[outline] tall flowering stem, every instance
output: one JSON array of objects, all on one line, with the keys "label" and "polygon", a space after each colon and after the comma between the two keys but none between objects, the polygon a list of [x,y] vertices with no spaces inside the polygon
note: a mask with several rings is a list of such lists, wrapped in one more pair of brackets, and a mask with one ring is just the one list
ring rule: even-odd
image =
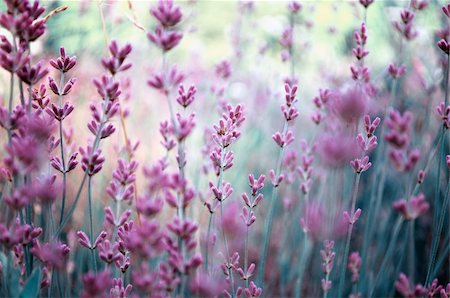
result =
[{"label": "tall flowering stem", "polygon": [[264,186],[265,175],[261,175],[257,180],[253,175],[249,175],[249,185],[251,189],[251,200],[246,193],[242,193],[242,198],[246,206],[244,206],[242,210],[241,217],[244,222],[246,226],[245,244],[244,251],[244,270],[238,271],[245,281],[247,289],[249,286],[249,279],[253,272],[255,266],[256,265],[252,264],[249,270],[248,263],[248,248],[249,228],[256,220],[255,212],[252,210],[257,207],[259,203],[263,198],[263,194],[258,193]]},{"label": "tall flowering stem", "polygon": [[100,78],[93,81],[98,93],[102,99],[100,111],[95,104],[91,104],[90,108],[91,108],[93,120],[88,124],[88,128],[94,136],[94,140],[92,144],[88,146],[86,150],[80,148],[80,152],[83,157],[82,161],[84,173],[83,177],[75,197],[74,201],[68,211],[55,233],[54,237],[58,237],[69,220],[75,210],[81,195],[85,183],[88,176],[91,176],[97,173],[101,170],[101,165],[104,160],[100,162],[101,158],[100,157],[101,152],[99,149],[101,140],[109,137],[115,132],[115,128],[110,122],[113,117],[119,112],[119,104],[117,100],[121,93],[119,87],[119,83],[115,82],[113,78],[105,75]]},{"label": "tall flowering stem", "polygon": [[296,103],[296,94],[298,87],[295,85],[292,87],[285,83],[285,103],[281,107],[284,117],[284,124],[282,133],[276,132],[272,137],[275,142],[278,146],[279,150],[276,167],[275,171],[271,170],[271,178],[273,186],[267,219],[263,234],[263,243],[261,249],[261,264],[258,273],[258,278],[259,284],[264,285],[265,266],[269,248],[271,234],[272,232],[273,220],[276,213],[277,204],[278,188],[283,178],[281,173],[282,167],[282,163],[285,147],[292,143],[294,140],[294,136],[292,131],[288,129],[290,123],[292,123],[299,114],[294,104]]},{"label": "tall flowering stem", "polygon": [[358,134],[356,140],[365,156],[359,159],[355,159],[350,162],[352,167],[355,172],[355,180],[351,202],[351,206],[350,213],[346,211],[344,212],[344,216],[348,223],[347,237],[345,244],[344,253],[342,257],[343,262],[341,268],[338,292],[338,296],[341,296],[344,288],[348,257],[349,257],[350,245],[354,225],[361,214],[361,209],[356,209],[356,203],[361,177],[361,173],[367,171],[373,165],[369,161],[368,152],[369,151],[377,147],[377,138],[374,134],[381,121],[377,116],[372,122],[370,118],[367,114],[364,118],[365,136]]},{"label": "tall flowering stem", "polygon": [[[380,160],[374,174],[376,186],[372,188],[369,205],[372,206],[368,211],[367,225],[365,225],[363,245],[361,258],[362,262],[361,268],[362,276],[359,280],[359,287],[363,286],[363,280],[366,281],[366,267],[369,260],[369,250],[374,231],[374,224],[375,216],[379,213],[387,174],[386,163],[386,142],[382,142],[380,147],[376,152],[376,160]],[[405,75],[406,71],[406,67],[402,65],[404,42],[413,39],[418,35],[413,26],[414,13],[407,9],[403,9],[400,14],[401,21],[396,21],[392,24],[400,36],[397,59],[396,64],[389,65],[388,72],[392,79],[392,83],[390,87],[390,94],[389,101],[384,110],[383,118],[388,117],[388,109],[393,103],[396,97],[399,86],[399,79]],[[382,125],[380,133],[381,137],[385,138],[385,125]],[[361,1],[362,6],[366,7],[374,1]],[[363,296],[366,293],[362,292]]]},{"label": "tall flowering stem", "polygon": [[[54,79],[50,77],[49,80],[49,87],[58,97],[58,106],[52,104],[51,108],[47,107],[47,112],[56,119],[59,123],[60,160],[54,157],[52,160],[54,165],[57,165],[56,169],[63,173],[62,201],[59,224],[63,219],[66,200],[67,176],[68,169],[74,165],[70,163],[76,156],[76,154],[70,157],[69,165],[66,165],[64,146],[63,129],[63,120],[71,113],[74,108],[69,102],[63,103],[63,97],[67,95],[71,90],[76,80],[72,79],[65,83],[65,73],[72,69],[76,63],[76,57],[66,56],[65,49],[60,47],[60,56],[55,60],[50,60],[50,65],[54,68],[59,71],[60,75],[59,85],[57,85]],[[39,98],[36,91],[34,98]],[[34,107],[38,107],[40,105],[34,105]],[[40,97],[44,96],[41,92]]]},{"label": "tall flowering stem", "polygon": [[[225,231],[223,211],[224,207],[223,202],[232,194],[233,190],[230,183],[225,182],[223,177],[225,172],[233,166],[234,162],[234,155],[230,148],[233,143],[237,141],[241,134],[238,129],[245,120],[243,108],[241,105],[234,106],[227,105],[221,118],[217,124],[213,126],[214,130],[211,136],[215,144],[210,154],[210,158],[214,167],[217,178],[217,183],[209,182],[210,190],[214,197],[211,201],[204,202],[210,213],[210,223],[218,207],[220,215],[220,227],[225,248],[225,256],[226,260],[222,267],[225,274],[230,281],[231,291],[231,296],[235,297],[235,286],[233,277],[234,261],[235,257],[230,257],[228,242]],[[209,250],[210,235],[210,229],[208,229],[206,249]]]},{"label": "tall flowering stem", "polygon": [[321,250],[320,252],[323,262],[322,267],[325,274],[325,279],[322,279],[321,282],[323,293],[323,298],[326,298],[328,295],[328,293],[331,288],[332,282],[329,280],[331,271],[332,271],[334,263],[335,253],[333,250],[334,245],[334,241],[325,240],[324,245],[324,250]]}]

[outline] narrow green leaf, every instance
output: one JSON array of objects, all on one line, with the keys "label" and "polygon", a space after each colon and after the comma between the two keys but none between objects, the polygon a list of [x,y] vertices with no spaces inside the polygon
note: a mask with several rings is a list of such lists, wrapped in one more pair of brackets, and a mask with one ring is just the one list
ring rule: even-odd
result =
[{"label": "narrow green leaf", "polygon": [[41,272],[40,268],[36,268],[32,273],[21,292],[19,295],[20,298],[34,298],[38,296],[41,280]]}]

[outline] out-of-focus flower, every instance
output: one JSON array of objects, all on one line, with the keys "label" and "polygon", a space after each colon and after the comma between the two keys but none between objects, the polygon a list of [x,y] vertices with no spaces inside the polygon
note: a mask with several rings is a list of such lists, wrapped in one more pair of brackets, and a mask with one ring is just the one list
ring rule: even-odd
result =
[{"label": "out-of-focus flower", "polygon": [[361,259],[360,254],[357,252],[352,252],[349,257],[348,264],[348,268],[352,274],[352,283],[356,284],[359,280],[359,274],[362,262]]},{"label": "out-of-focus flower", "polygon": [[227,285],[225,281],[222,277],[217,277],[209,275],[210,274],[201,273],[194,277],[191,281],[190,286],[190,290],[197,295],[203,297],[213,297],[221,295],[225,289],[226,289]]},{"label": "out-of-focus flower", "polygon": [[425,197],[422,193],[416,196],[412,196],[409,200],[401,199],[393,203],[393,208],[402,215],[404,219],[409,220],[413,220],[417,218],[428,211],[429,207],[429,203],[426,201]]},{"label": "out-of-focus flower", "polygon": [[404,273],[400,273],[398,279],[395,284],[396,289],[402,296],[406,298],[413,297],[420,297],[426,294],[426,290],[422,285],[418,284],[412,288],[411,287],[410,282],[408,278]]},{"label": "out-of-focus flower", "polygon": [[446,107],[444,102],[442,102],[436,107],[436,111],[438,115],[441,119],[443,123],[443,125],[445,129],[449,129],[450,127],[450,119],[449,121],[450,115],[450,105],[449,105]]},{"label": "out-of-focus flower", "polygon": [[147,35],[148,39],[165,52],[166,52],[172,49],[178,45],[181,40],[183,36],[183,34],[177,31],[167,31],[163,28],[159,27],[157,27],[154,32],[149,32]]},{"label": "out-of-focus flower", "polygon": [[63,270],[66,264],[70,250],[69,246],[66,245],[59,242],[49,242],[42,245],[40,244],[39,240],[34,240],[32,248],[30,250],[31,253],[44,264],[49,267],[60,270]]},{"label": "out-of-focus flower", "polygon": [[39,62],[33,66],[29,64],[24,64],[21,68],[17,70],[17,75],[19,76],[22,81],[31,86],[35,84],[45,76],[48,74],[48,69],[42,67],[43,62],[41,61]]},{"label": "out-of-focus flower", "polygon": [[327,279],[322,279],[321,283],[322,285],[322,289],[325,293],[329,291],[331,289],[332,283],[328,278],[333,268],[335,255],[336,255],[334,251],[333,252],[334,245],[334,241],[325,240],[324,243],[324,249],[320,251],[321,256],[323,261],[322,266],[324,272],[327,277]]},{"label": "out-of-focus flower", "polygon": [[359,2],[363,7],[367,9],[374,1],[375,0],[359,0]]},{"label": "out-of-focus flower", "polygon": [[44,205],[50,205],[54,203],[60,195],[61,188],[61,184],[56,180],[56,175],[44,175],[35,178],[32,185],[32,192],[35,197]]},{"label": "out-of-focus flower", "polygon": [[111,288],[112,282],[109,271],[105,270],[97,274],[90,272],[86,274],[82,277],[84,288],[81,297],[85,298],[92,297],[105,297],[107,291]]},{"label": "out-of-focus flower", "polygon": [[112,287],[110,290],[110,297],[115,298],[123,298],[130,297],[131,292],[133,288],[131,284],[128,284],[125,288],[124,286],[122,278],[114,278],[112,283]]},{"label": "out-of-focus flower", "polygon": [[177,101],[183,108],[187,108],[190,104],[192,104],[195,99],[195,95],[197,91],[194,85],[191,85],[187,91],[185,89],[183,85],[180,85],[178,90],[179,96],[177,97]]},{"label": "out-of-focus flower", "polygon": [[388,71],[392,78],[396,79],[401,77],[405,75],[406,71],[406,66],[404,65],[396,66],[392,64],[390,64],[388,68]]},{"label": "out-of-focus flower", "polygon": [[0,66],[6,70],[10,72],[15,73],[18,69],[22,69],[29,61],[30,57],[26,54],[26,50],[20,46],[17,51],[13,51],[13,47],[6,37],[0,34]]},{"label": "out-of-focus flower", "polygon": [[180,22],[182,17],[182,13],[179,7],[173,5],[173,0],[159,0],[157,6],[150,9],[151,14],[154,16],[163,27],[171,27],[176,25]]},{"label": "out-of-focus flower", "polygon": [[338,132],[332,134],[330,133],[326,134],[319,139],[318,144],[318,152],[320,156],[322,161],[327,165],[335,167],[341,167],[345,165],[348,165],[351,160],[358,156],[360,151],[358,147],[354,138],[344,134]]},{"label": "out-of-focus flower", "polygon": [[355,123],[366,113],[368,105],[368,97],[364,89],[357,87],[352,87],[342,92],[336,92],[332,98],[333,98],[331,105],[332,109],[336,114],[341,119],[347,123]]},{"label": "out-of-focus flower", "polygon": [[224,79],[228,79],[231,75],[232,71],[232,67],[230,62],[228,60],[224,60],[220,62],[215,66],[215,72],[218,77]]},{"label": "out-of-focus flower", "polygon": [[295,1],[293,1],[288,3],[288,9],[294,14],[296,14],[301,10],[302,6],[299,2]]}]

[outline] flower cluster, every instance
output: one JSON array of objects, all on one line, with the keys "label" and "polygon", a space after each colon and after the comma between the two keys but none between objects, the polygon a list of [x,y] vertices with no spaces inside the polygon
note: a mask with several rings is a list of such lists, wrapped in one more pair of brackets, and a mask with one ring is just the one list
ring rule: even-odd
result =
[{"label": "flower cluster", "polygon": [[412,115],[409,111],[402,114],[393,108],[389,113],[389,117],[386,121],[386,125],[389,130],[385,135],[384,138],[388,143],[390,148],[389,151],[389,157],[398,171],[404,172],[408,172],[412,170],[420,158],[420,149],[410,149],[410,134]]},{"label": "flower cluster", "polygon": [[153,43],[163,51],[165,52],[169,51],[178,45],[183,36],[182,33],[175,29],[176,25],[181,21],[182,15],[181,11],[179,7],[174,5],[172,0],[160,0],[157,6],[151,9],[150,12],[155,19],[157,20],[158,24],[153,32],[149,32],[147,36],[149,40]]}]

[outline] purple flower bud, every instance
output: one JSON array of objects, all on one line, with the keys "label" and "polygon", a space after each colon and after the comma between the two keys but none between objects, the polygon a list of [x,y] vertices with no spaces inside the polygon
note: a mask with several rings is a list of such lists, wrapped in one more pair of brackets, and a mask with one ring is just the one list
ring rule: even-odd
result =
[{"label": "purple flower bud", "polygon": [[359,0],[360,4],[365,8],[367,9],[374,1],[375,0]]},{"label": "purple flower bud", "polygon": [[126,44],[123,48],[119,48],[117,42],[113,40],[109,46],[109,50],[112,57],[102,59],[102,64],[104,68],[105,68],[113,75],[117,74],[118,72],[122,72],[128,70],[133,65],[130,63],[124,64],[125,60],[131,52],[132,48],[131,44]]},{"label": "purple flower bud", "polygon": [[182,15],[180,8],[178,6],[174,6],[172,0],[160,0],[157,6],[152,8],[150,12],[158,21],[163,27],[172,27],[176,25],[181,21]]},{"label": "purple flower bud", "polygon": [[20,69],[17,70],[17,74],[20,78],[22,81],[31,86],[35,84],[45,76],[48,74],[48,70],[46,68],[42,68],[42,60],[35,65],[36,66],[31,66],[28,64],[23,65]]},{"label": "purple flower bud", "polygon": [[81,153],[82,158],[81,162],[83,171],[84,171],[90,176],[92,176],[99,172],[102,168],[102,166],[105,160],[105,158],[101,156],[101,150],[99,149],[98,148],[95,152],[92,147],[92,146],[89,145],[86,149],[86,150],[81,147],[79,149],[80,155]]},{"label": "purple flower bud", "polygon": [[62,46],[60,49],[60,57],[59,57],[55,60],[50,60],[50,65],[56,69],[63,73],[67,72],[71,69],[76,65],[77,59],[75,56],[69,57],[71,56],[66,56],[65,50]]},{"label": "purple flower bud", "polygon": [[147,35],[148,39],[165,52],[169,51],[179,44],[183,36],[183,34],[177,31],[167,31],[160,27],[157,27],[154,32],[149,32]]},{"label": "purple flower bud", "polygon": [[91,243],[88,235],[82,231],[79,231],[76,233],[78,238],[78,242],[83,246],[87,248],[91,249]]},{"label": "purple flower bud", "polygon": [[196,92],[197,91],[194,85],[191,85],[186,93],[183,85],[180,85],[178,92],[179,93],[179,97],[177,98],[177,102],[184,108],[186,108],[194,101]]},{"label": "purple flower bud", "polygon": [[447,41],[448,40],[442,39],[440,40],[439,40],[437,44],[440,49],[446,54],[449,55],[450,49],[450,47]]}]

